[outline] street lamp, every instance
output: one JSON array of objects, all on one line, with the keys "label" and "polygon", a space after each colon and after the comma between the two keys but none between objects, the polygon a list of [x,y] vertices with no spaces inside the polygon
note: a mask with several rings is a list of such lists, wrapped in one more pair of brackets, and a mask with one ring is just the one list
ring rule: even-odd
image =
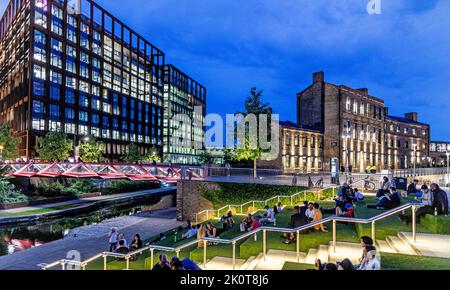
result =
[{"label": "street lamp", "polygon": [[346,169],[349,173],[350,170],[349,169],[350,150],[349,145],[350,133],[348,129],[347,129],[345,133],[342,138],[345,140],[346,159]]},{"label": "street lamp", "polygon": [[446,165],[447,169],[446,171],[447,175],[447,183],[450,183],[450,151],[446,151],[447,163],[447,167]]},{"label": "street lamp", "polygon": [[0,162],[4,161],[3,160],[3,154],[4,146],[2,145],[0,145]]},{"label": "street lamp", "polygon": [[417,156],[417,144],[413,144],[414,155],[413,162],[413,174],[415,178],[416,176],[416,164],[417,158],[416,160]]}]

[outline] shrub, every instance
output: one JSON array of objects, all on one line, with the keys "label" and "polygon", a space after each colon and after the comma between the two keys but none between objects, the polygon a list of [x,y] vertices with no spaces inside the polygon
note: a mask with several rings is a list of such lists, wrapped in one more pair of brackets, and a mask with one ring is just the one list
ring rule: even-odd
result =
[{"label": "shrub", "polygon": [[5,178],[1,177],[0,180],[0,203],[8,203],[23,202],[28,200],[28,196],[24,195],[21,191],[17,190],[15,186],[9,182],[9,180]]},{"label": "shrub", "polygon": [[154,189],[159,187],[159,183],[150,182],[142,181],[134,181],[130,180],[121,179],[117,180],[114,180],[110,181],[106,187],[100,190],[104,194],[110,194],[130,192],[150,189]]},{"label": "shrub", "polygon": [[48,197],[53,197],[60,196],[65,187],[61,182],[57,181],[46,181],[44,182],[40,182],[37,186],[37,191],[39,196]]},{"label": "shrub", "polygon": [[62,191],[63,194],[69,194],[77,196],[80,195],[90,193],[97,191],[97,187],[88,179],[74,179],[76,180],[69,181],[68,185]]}]

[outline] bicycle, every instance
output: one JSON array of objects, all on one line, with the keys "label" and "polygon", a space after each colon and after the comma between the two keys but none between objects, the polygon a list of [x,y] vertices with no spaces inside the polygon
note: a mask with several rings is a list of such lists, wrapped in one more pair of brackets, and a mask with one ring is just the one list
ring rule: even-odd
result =
[{"label": "bicycle", "polygon": [[315,187],[318,188],[323,188],[324,181],[322,176],[315,184]]},{"label": "bicycle", "polygon": [[376,186],[375,183],[370,180],[370,176],[367,176],[364,180],[364,188],[365,190],[369,190],[371,191],[375,190]]}]

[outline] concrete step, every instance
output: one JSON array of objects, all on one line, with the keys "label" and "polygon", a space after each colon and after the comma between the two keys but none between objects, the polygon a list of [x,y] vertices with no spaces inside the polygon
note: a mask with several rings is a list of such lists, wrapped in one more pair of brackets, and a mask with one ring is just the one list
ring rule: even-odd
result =
[{"label": "concrete step", "polygon": [[296,262],[303,263],[306,257],[306,253],[299,253],[299,259],[297,259],[297,253],[292,251],[274,250],[269,250],[266,255],[266,260],[264,260],[262,253],[258,264],[254,268],[254,270],[281,270],[286,262]]},{"label": "concrete step", "polygon": [[396,253],[395,249],[394,249],[388,244],[386,240],[377,240],[376,243],[376,247],[379,252],[390,253]]},{"label": "concrete step", "polygon": [[251,257],[247,259],[245,263],[241,266],[239,270],[249,270],[249,269],[255,260],[256,258],[255,256],[251,256]]},{"label": "concrete step", "polygon": [[332,242],[330,242],[329,247],[329,262],[339,262],[347,258],[354,263],[358,263],[361,256],[363,250],[360,244],[356,243],[338,242],[336,244],[336,251],[333,250]]},{"label": "concrete step", "polygon": [[410,247],[406,244],[397,236],[388,236],[386,239],[387,242],[389,246],[393,249],[394,249],[395,253],[410,255],[415,255],[414,251],[412,251]]},{"label": "concrete step", "polygon": [[[232,258],[224,257],[214,257],[214,258],[207,262],[206,267],[207,270],[231,270],[233,269]],[[236,269],[239,270],[243,267],[246,262],[246,260],[240,259],[236,259]]]},{"label": "concrete step", "polygon": [[309,250],[305,258],[304,263],[307,264],[315,264],[316,261],[318,256],[318,250],[316,249],[309,249]]},{"label": "concrete step", "polygon": [[247,269],[248,270],[255,270],[255,269],[258,265],[263,259],[263,254],[261,253],[259,254],[248,264]]},{"label": "concrete step", "polygon": [[[413,247],[413,243],[410,243],[408,240],[408,238],[404,233],[400,232],[397,235],[400,240],[405,244],[414,255],[421,255],[420,251],[414,246]],[[412,237],[411,235],[411,239],[412,241]]]},{"label": "concrete step", "polygon": [[450,235],[442,235],[421,233],[417,233],[416,241],[413,240],[412,233],[408,232],[400,232],[399,235],[402,239],[404,243],[406,243],[419,255],[433,257],[450,258]]},{"label": "concrete step", "polygon": [[329,246],[325,245],[320,245],[318,251],[317,255],[317,259],[320,259],[322,263],[328,263],[329,257]]}]

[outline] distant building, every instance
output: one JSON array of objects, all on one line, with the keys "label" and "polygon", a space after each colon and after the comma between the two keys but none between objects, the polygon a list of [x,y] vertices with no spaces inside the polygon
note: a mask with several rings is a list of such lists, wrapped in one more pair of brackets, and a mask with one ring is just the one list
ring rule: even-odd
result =
[{"label": "distant building", "polygon": [[[204,133],[205,131],[204,124],[206,112],[206,88],[172,65],[166,65],[164,79],[164,105],[165,109],[164,114],[164,160],[174,163],[185,164],[199,164],[198,155],[204,148]],[[175,144],[170,140],[174,137],[179,138],[180,144]],[[172,120],[178,114],[183,123]],[[185,127],[187,123],[190,124],[189,128]],[[184,145],[182,141],[188,141]],[[187,137],[189,140],[182,140]]]},{"label": "distant building", "polygon": [[433,166],[446,166],[447,164],[447,152],[450,153],[450,141],[431,141],[430,150],[430,156],[432,160]]}]

